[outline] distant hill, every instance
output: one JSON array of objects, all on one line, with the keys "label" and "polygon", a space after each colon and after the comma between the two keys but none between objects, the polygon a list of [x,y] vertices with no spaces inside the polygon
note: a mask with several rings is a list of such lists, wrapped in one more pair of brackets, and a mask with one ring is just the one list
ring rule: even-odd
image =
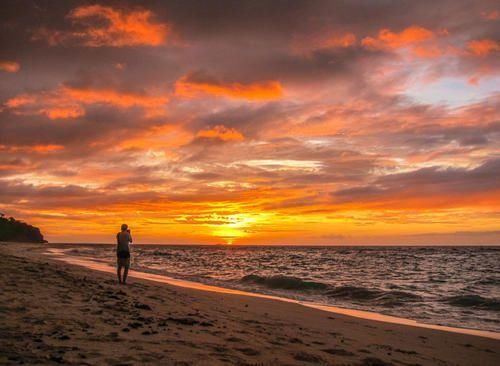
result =
[{"label": "distant hill", "polygon": [[15,242],[25,242],[46,243],[41,232],[39,228],[33,226],[23,222],[17,220],[12,217],[6,218],[3,216],[5,215],[0,213],[0,241]]}]

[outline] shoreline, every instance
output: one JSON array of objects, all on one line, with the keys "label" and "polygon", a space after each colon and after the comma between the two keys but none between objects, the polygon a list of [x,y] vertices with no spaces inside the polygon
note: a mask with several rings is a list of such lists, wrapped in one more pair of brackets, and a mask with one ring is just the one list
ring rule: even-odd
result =
[{"label": "shoreline", "polygon": [[[303,301],[277,296],[258,293],[205,284],[198,282],[174,278],[164,275],[138,271],[132,269],[129,273],[129,278],[139,278],[180,287],[212,292],[254,297],[297,304],[319,310],[337,314],[341,314],[357,318],[376,321],[393,324],[397,324],[455,333],[464,334],[500,340],[500,333],[496,332],[476,329],[462,328],[434,324],[422,323],[416,320],[383,314],[374,312]],[[54,248],[49,248],[46,255],[53,256],[57,259],[66,263],[108,273],[115,273],[115,268],[111,266],[91,260],[93,258],[82,256],[78,257],[65,255],[62,251]]]},{"label": "shoreline", "polygon": [[5,319],[0,332],[0,364],[68,364],[91,365],[117,364],[228,365],[291,365],[332,364],[368,366],[379,365],[496,365],[500,363],[500,340],[405,325],[388,323],[322,311],[294,303],[237,294],[211,292],[133,277],[127,286],[117,285],[114,273],[102,272],[66,263],[42,254],[46,247],[35,244],[0,244],[0,275],[4,288],[0,295],[0,312]]}]

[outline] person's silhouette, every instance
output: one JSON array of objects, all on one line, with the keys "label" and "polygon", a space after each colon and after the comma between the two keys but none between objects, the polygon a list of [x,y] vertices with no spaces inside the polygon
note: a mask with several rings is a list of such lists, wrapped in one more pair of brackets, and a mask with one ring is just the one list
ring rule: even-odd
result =
[{"label": "person's silhouette", "polygon": [[[132,243],[132,238],[127,224],[121,224],[121,231],[116,235],[117,241],[117,246],[116,250],[117,258],[117,273],[118,279],[120,284],[125,284],[127,278],[130,265],[130,251],[129,244]],[[121,271],[124,267],[123,277]]]}]

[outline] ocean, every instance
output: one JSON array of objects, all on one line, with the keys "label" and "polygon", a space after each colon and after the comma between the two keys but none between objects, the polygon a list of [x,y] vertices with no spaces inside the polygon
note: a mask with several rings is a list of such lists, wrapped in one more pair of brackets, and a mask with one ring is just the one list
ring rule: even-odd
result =
[{"label": "ocean", "polygon": [[[132,270],[144,271],[207,284],[335,306],[369,311],[411,319],[425,323],[500,332],[500,247],[357,247],[277,246],[185,246],[133,245]],[[95,261],[113,264],[115,260],[114,245],[65,245],[65,255],[88,257]]]}]

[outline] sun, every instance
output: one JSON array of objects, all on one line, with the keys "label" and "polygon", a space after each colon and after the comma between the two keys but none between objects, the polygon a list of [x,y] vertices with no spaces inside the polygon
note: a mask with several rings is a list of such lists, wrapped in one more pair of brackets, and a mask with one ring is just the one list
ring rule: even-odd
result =
[{"label": "sun", "polygon": [[217,217],[223,223],[209,225],[211,229],[211,234],[216,237],[225,241],[227,245],[233,245],[236,240],[249,236],[255,231],[257,226],[265,219],[264,214],[260,213],[239,213],[235,214],[231,214]]}]

